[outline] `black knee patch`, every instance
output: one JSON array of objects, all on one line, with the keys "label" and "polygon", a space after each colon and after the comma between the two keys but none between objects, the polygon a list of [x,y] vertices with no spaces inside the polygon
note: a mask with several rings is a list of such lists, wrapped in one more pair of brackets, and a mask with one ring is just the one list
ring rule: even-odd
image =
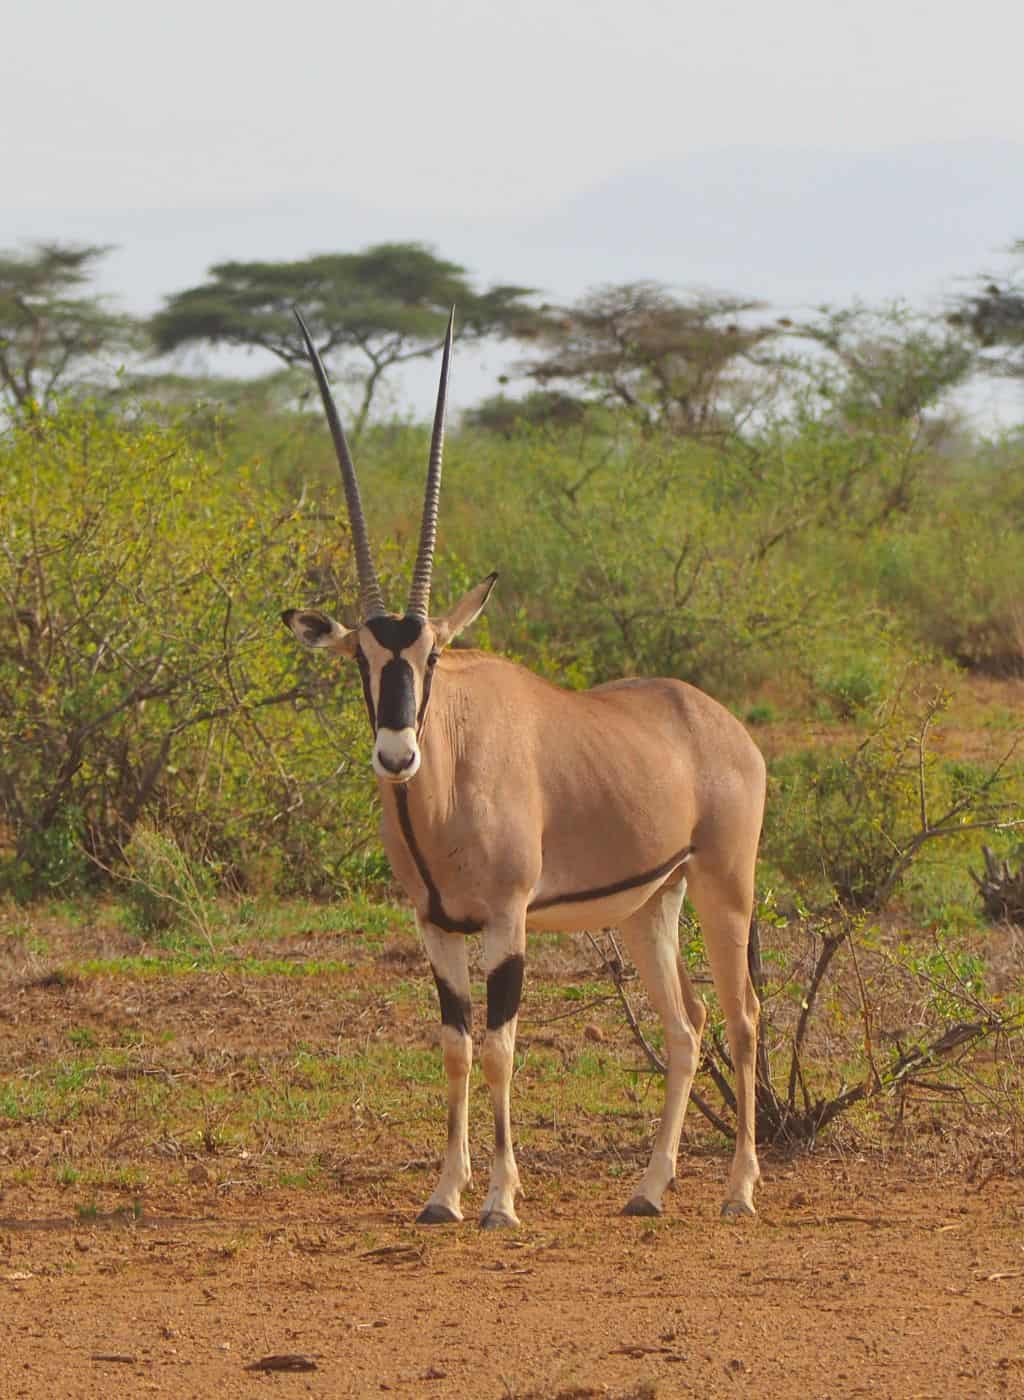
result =
[{"label": "black knee patch", "polygon": [[467,1035],[471,1034],[471,1004],[468,998],[460,997],[445,979],[440,976],[434,970],[434,976],[439,998],[442,1024],[461,1031]]},{"label": "black knee patch", "polygon": [[524,972],[524,957],[519,954],[513,954],[500,964],[487,978],[487,1029],[496,1030],[516,1016],[520,1004]]}]

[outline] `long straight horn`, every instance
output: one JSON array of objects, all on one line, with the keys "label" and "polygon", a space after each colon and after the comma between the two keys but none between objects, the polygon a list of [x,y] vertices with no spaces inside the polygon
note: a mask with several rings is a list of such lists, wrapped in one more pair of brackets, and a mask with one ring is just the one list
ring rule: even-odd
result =
[{"label": "long straight horn", "polygon": [[415,566],[407,611],[407,615],[426,618],[428,614],[440,492],[445,426],[448,380],[452,346],[455,308],[452,307],[444,344],[436,408],[435,412],[417,560]]},{"label": "long straight horn", "polygon": [[359,579],[362,619],[367,620],[387,613],[374,565],[354,466],[341,423],[328,383],[325,371],[306,324],[297,307],[293,309],[304,339],[308,355],[313,367],[335,448],[343,480]]}]

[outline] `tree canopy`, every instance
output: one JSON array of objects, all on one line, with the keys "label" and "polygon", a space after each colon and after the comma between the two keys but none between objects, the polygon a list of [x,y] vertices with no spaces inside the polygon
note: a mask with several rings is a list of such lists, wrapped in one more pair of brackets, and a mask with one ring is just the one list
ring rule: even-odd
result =
[{"label": "tree canopy", "polygon": [[1024,276],[1024,239],[1018,239],[1011,250],[1022,259],[1022,266],[1017,276],[1008,276],[1002,279],[988,278],[977,291],[962,299],[958,308],[948,318],[953,325],[968,329],[984,349],[1007,352],[986,361],[987,367],[998,373],[1024,378]]},{"label": "tree canopy", "polygon": [[547,356],[527,363],[526,372],[542,386],[560,380],[572,382],[604,402],[624,404],[644,425],[666,427],[687,436],[702,436],[720,430],[727,415],[726,400],[753,366],[755,349],[778,332],[772,325],[746,323],[743,318],[763,305],[755,300],[723,295],[698,295],[683,301],[658,284],[643,282],[604,287],[588,294],[573,305],[548,314],[539,331],[550,350]]},{"label": "tree canopy", "polygon": [[110,250],[101,246],[39,243],[30,251],[0,253],[0,399],[11,411],[26,412],[34,406],[46,407],[84,365],[106,350],[120,352],[132,346],[135,326],[129,317],[111,312],[100,297],[79,292],[92,275],[96,262]]},{"label": "tree canopy", "polygon": [[305,362],[305,350],[292,310],[299,306],[323,359],[348,351],[363,357],[362,399],[351,431],[358,436],[366,421],[381,378],[394,366],[435,352],[441,345],[449,309],[456,304],[460,336],[474,338],[517,334],[535,315],[525,301],[529,289],[500,284],[478,294],[470,285],[465,269],[416,243],[384,243],[356,253],[332,253],[289,262],[228,262],[211,267],[208,281],[171,296],[149,325],[155,345],[160,352],[199,342],[266,350],[288,366]]},{"label": "tree canopy", "polygon": [[816,319],[797,326],[796,334],[820,347],[826,354],[825,370],[820,375],[819,392],[833,404],[838,414],[851,423],[862,421],[896,424],[912,421],[937,404],[948,391],[962,384],[976,368],[976,349],[963,331],[915,314],[900,304],[879,311],[860,305],[839,309],[823,308]]}]

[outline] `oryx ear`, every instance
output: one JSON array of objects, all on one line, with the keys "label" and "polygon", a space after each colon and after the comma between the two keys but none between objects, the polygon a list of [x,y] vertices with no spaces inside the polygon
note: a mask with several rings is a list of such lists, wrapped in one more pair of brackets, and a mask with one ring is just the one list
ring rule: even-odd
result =
[{"label": "oryx ear", "polygon": [[476,619],[484,607],[499,575],[495,572],[489,575],[482,582],[465,594],[459,602],[443,617],[431,620],[437,647],[444,647]]},{"label": "oryx ear", "polygon": [[333,619],[318,611],[290,609],[282,612],[282,619],[305,645],[314,648],[325,648],[334,653],[353,657],[357,650],[357,632],[343,627]]}]

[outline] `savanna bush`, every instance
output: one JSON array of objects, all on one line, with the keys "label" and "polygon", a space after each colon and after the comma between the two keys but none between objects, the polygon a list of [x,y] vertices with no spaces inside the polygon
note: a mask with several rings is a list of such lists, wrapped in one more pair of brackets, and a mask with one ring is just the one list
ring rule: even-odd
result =
[{"label": "savanna bush", "polygon": [[906,508],[857,531],[837,530],[830,556],[831,567],[842,571],[852,592],[870,606],[884,610],[912,645],[925,648],[969,670],[996,675],[1024,675],[1024,553],[1020,546],[1024,521],[1024,493],[1020,468],[1024,448],[1011,440],[1000,446],[978,447],[962,443],[930,464],[927,486]]},{"label": "savanna bush", "polygon": [[[768,677],[800,671],[802,694],[815,668],[804,666],[813,650],[826,657],[834,638],[874,646],[887,627],[877,609],[852,606],[846,581],[819,567],[826,545],[808,546],[833,527],[832,515],[811,484],[802,486],[807,508],[794,507],[795,480],[810,473],[811,447],[767,464],[753,464],[749,450],[636,432],[625,426],[616,433],[583,427],[576,430],[523,428],[511,438],[465,431],[448,445],[440,529],[439,597],[457,593],[454,561],[459,580],[474,581],[496,567],[502,578],[486,617],[492,644],[569,685],[587,685],[628,674],[671,674],[699,685],[735,703]],[[367,435],[362,446],[360,467],[372,524],[383,500],[389,516],[376,518],[378,539],[386,526],[413,549],[427,439],[415,430]]]},{"label": "savanna bush", "polygon": [[[354,669],[303,652],[279,624],[282,606],[317,603],[349,621],[355,590],[333,449],[317,414],[276,410],[222,421],[70,408],[10,429],[0,440],[0,740],[0,883],[20,891],[79,883],[116,864],[141,820],[153,825],[221,882],[250,889],[324,891],[381,864],[370,840],[374,807],[365,719]],[[434,595],[438,610],[495,567],[502,581],[470,641],[503,650],[564,684],[582,687],[630,673],[675,675],[747,713],[770,681],[773,703],[795,713],[816,709],[870,731],[909,655],[928,648],[968,664],[1013,670],[1021,656],[1022,554],[1016,545],[1024,507],[1013,453],[992,456],[976,474],[903,424],[856,422],[800,402],[742,433],[707,442],[642,431],[607,412],[557,427],[524,424],[501,435],[468,428],[448,441]],[[811,871],[853,907],[869,901],[911,800],[873,744],[853,769],[842,755],[794,759],[777,771],[769,845],[791,870]],[[402,607],[415,552],[429,434],[397,420],[366,431],[356,454],[375,552],[389,604]]]},{"label": "savanna bush", "polygon": [[921,641],[969,670],[996,675],[1024,675],[1024,550],[1021,546],[1023,519],[976,513],[963,507],[941,509],[934,521],[919,522],[913,531],[902,531],[878,542],[872,554],[879,592],[884,592],[891,607],[906,615]]},{"label": "savanna bush", "polygon": [[346,855],[365,841],[370,817],[363,765],[365,719],[351,677],[311,665],[279,623],[281,606],[324,598],[332,605],[348,582],[349,560],[335,515],[313,500],[299,508],[274,490],[258,463],[239,464],[226,476],[215,457],[198,452],[176,427],[70,408],[9,429],[0,440],[0,475],[5,485],[0,517],[0,796],[0,883],[20,893],[80,883],[115,865],[144,816],[228,883],[314,890],[330,884]]},{"label": "savanna bush", "polygon": [[882,909],[924,862],[934,842],[957,842],[963,867],[979,833],[1019,821],[1021,810],[1021,774],[1018,766],[943,760],[931,746],[932,732],[946,708],[947,696],[909,676],[903,684],[889,690],[872,716],[869,733],[847,749],[817,748],[790,753],[770,764],[768,798],[762,852],[766,866],[782,874],[806,905],[822,910],[837,906],[851,912]]}]

